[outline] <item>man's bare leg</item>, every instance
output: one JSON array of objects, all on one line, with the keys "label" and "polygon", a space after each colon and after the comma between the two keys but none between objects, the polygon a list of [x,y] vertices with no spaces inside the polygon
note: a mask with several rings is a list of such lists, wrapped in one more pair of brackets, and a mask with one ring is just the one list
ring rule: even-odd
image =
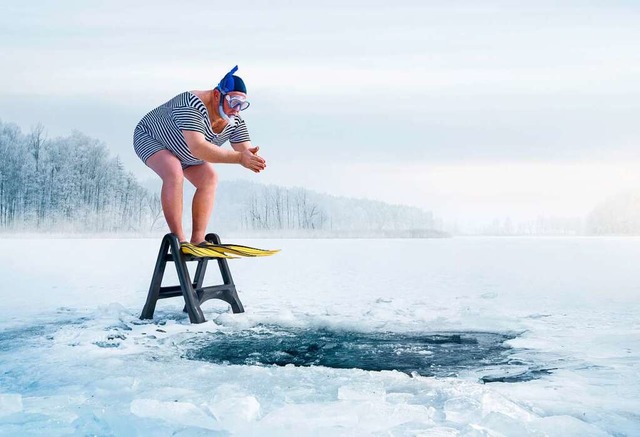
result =
[{"label": "man's bare leg", "polygon": [[170,231],[177,236],[178,240],[181,242],[186,240],[182,225],[183,201],[183,189],[184,173],[180,162],[177,157],[167,150],[162,150],[155,153],[147,159],[146,164],[156,172],[161,178],[163,182],[161,194],[161,201],[164,215]]},{"label": "man's bare leg", "polygon": [[196,188],[192,203],[192,228],[191,243],[198,244],[205,240],[206,229],[212,213],[217,185],[217,175],[211,162],[189,167],[184,170],[184,175]]}]

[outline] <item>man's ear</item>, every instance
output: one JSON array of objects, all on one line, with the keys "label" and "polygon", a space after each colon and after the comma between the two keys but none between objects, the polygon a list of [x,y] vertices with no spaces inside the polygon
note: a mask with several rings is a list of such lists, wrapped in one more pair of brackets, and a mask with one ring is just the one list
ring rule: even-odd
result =
[{"label": "man's ear", "polygon": [[219,105],[221,94],[218,88],[214,88],[213,92],[214,102]]}]

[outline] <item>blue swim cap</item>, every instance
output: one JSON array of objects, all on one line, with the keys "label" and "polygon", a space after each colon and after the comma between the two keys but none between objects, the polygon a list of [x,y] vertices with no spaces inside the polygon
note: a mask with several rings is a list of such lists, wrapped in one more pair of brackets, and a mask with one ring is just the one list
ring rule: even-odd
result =
[{"label": "blue swim cap", "polygon": [[233,75],[238,69],[237,65],[229,71],[218,84],[217,87],[224,95],[230,92],[235,91],[241,92],[246,94],[247,92],[246,86],[243,80],[238,76]]}]

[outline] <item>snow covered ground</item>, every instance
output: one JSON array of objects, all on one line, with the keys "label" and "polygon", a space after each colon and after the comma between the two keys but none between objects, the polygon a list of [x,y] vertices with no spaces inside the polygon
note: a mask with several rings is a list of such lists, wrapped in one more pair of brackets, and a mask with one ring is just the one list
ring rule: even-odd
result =
[{"label": "snow covered ground", "polygon": [[[0,239],[0,435],[350,435],[515,435],[640,435],[640,238],[467,238],[419,240],[238,240],[233,242],[284,250],[271,258],[232,260],[230,264],[246,313],[231,314],[226,303],[211,300],[202,305],[208,323],[191,326],[178,298],[160,301],[153,321],[139,321],[160,241],[151,239],[8,239]],[[260,352],[264,332],[315,341],[374,341],[370,355],[376,358],[376,340],[419,338],[424,335],[505,336],[500,363],[488,354],[456,368],[453,364],[459,352],[455,346],[412,351],[431,359],[434,353],[443,360],[435,376],[391,370],[377,371],[317,366],[231,364],[214,360],[221,338],[248,340],[242,347]],[[530,370],[540,370],[533,379],[516,377]],[[211,265],[207,283],[218,282]],[[171,264],[166,284],[176,279]],[[400,343],[396,353],[401,358],[405,350]]]}]

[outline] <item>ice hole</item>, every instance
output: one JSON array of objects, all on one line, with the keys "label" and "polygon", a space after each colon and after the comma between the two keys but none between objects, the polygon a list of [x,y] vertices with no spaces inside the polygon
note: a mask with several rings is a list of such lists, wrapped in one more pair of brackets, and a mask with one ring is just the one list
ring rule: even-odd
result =
[{"label": "ice hole", "polygon": [[462,375],[476,375],[482,382],[520,382],[538,378],[551,370],[513,357],[515,350],[504,343],[508,340],[515,338],[516,334],[484,332],[391,333],[370,333],[335,331],[320,329],[288,329],[276,327],[259,327],[251,330],[231,333],[212,333],[197,341],[195,345],[186,352],[186,358],[221,364],[246,365],[269,365],[322,366],[341,369],[350,369],[354,368],[372,371],[394,370],[424,376],[453,377]]}]

